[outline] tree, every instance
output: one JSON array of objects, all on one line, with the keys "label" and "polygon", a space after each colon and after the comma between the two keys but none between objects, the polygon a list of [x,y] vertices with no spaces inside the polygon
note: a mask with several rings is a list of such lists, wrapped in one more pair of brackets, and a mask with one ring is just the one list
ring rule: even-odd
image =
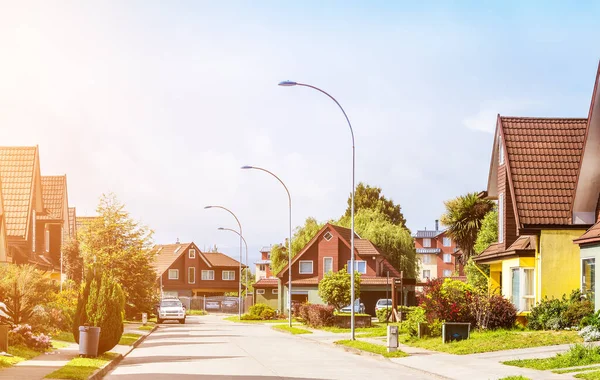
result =
[{"label": "tree", "polygon": [[[321,299],[328,304],[334,306],[336,310],[339,310],[346,306],[351,304],[351,276],[347,269],[347,265],[344,268],[337,272],[329,272],[324,275],[323,279],[319,282],[318,289],[318,293]],[[360,298],[360,273],[355,272],[355,299]]]},{"label": "tree", "polygon": [[79,240],[75,239],[70,239],[66,241],[63,247],[63,259],[64,271],[68,279],[73,280],[76,284],[80,284],[82,280],[83,272],[83,261],[81,256]]},{"label": "tree", "polygon": [[[400,205],[394,204],[394,202],[382,195],[382,189],[378,187],[372,187],[361,182],[356,188],[355,193],[355,215],[359,210],[366,209],[375,210],[387,216],[392,224],[403,226],[406,226],[406,220],[403,214],[402,214]],[[351,213],[351,207],[352,199],[350,195],[348,202],[348,207],[343,217],[350,217]]]},{"label": "tree", "polygon": [[156,301],[156,275],[153,265],[155,255],[152,250],[152,231],[132,219],[122,203],[118,201],[114,194],[101,196],[97,212],[99,216],[82,232],[80,237],[82,254],[89,268],[94,268],[98,271],[109,274],[122,286],[126,301],[125,311],[128,318],[134,318],[142,312],[151,312]]},{"label": "tree", "polygon": [[469,193],[445,202],[446,211],[441,217],[441,222],[448,227],[447,234],[453,238],[462,251],[461,261],[465,265],[474,252],[474,246],[483,220],[486,214],[494,208],[494,203],[489,200],[479,198],[477,193]]},{"label": "tree", "polygon": [[[413,239],[408,231],[404,226],[392,223],[388,216],[372,209],[361,209],[355,215],[355,232],[362,238],[370,240],[381,252],[394,268],[400,271],[404,271],[405,278],[415,278],[417,274],[417,265],[416,252]],[[345,216],[335,224],[349,228],[351,223],[350,218]]]},{"label": "tree", "polygon": [[[496,210],[492,210],[486,214],[483,220],[474,246],[474,250],[477,255],[483,252],[489,245],[497,242],[498,238],[498,214]],[[476,288],[484,291],[488,291],[488,278],[490,274],[490,270],[489,265],[478,265],[470,258],[465,267],[465,271],[467,278],[467,282]],[[482,272],[483,271],[488,276],[486,277]]]},{"label": "tree", "polygon": [[50,300],[56,289],[52,284],[49,278],[45,276],[31,265],[6,265],[0,267],[0,297],[6,306],[7,322],[14,324],[22,324],[28,322],[34,311],[35,306],[45,303]]},{"label": "tree", "polygon": [[[253,292],[253,286],[256,281],[255,280],[255,276],[251,271],[249,268],[243,268],[242,271],[242,278],[243,284],[246,288],[246,294],[252,294]],[[246,274],[247,276],[247,281],[246,278]]]},{"label": "tree", "polygon": [[[292,249],[293,257],[302,250],[305,246],[317,233],[323,226],[325,224],[319,223],[314,217],[308,217],[306,220],[304,225],[295,229],[292,242]],[[274,274],[279,273],[288,263],[288,253],[287,248],[288,244],[287,239],[283,245],[278,244],[274,244],[271,248],[270,256],[271,260],[271,268]]]}]

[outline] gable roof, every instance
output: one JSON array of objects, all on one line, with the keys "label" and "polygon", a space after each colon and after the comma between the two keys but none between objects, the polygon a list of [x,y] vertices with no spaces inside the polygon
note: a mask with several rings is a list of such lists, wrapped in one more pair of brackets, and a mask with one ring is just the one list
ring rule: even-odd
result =
[{"label": "gable roof", "polygon": [[419,230],[414,234],[413,238],[434,238],[444,233],[447,230]]},{"label": "gable roof", "polygon": [[503,117],[499,115],[487,193],[497,196],[494,186],[496,181],[498,166],[498,136],[503,145],[509,186],[512,192],[517,222],[520,226],[525,225],[568,225],[572,223],[571,205],[573,200],[579,167],[581,162],[587,123],[587,118],[549,118]]},{"label": "gable roof", "polygon": [[75,238],[77,233],[76,216],[76,208],[74,207],[70,207],[68,208],[69,228],[69,234],[71,238]]},{"label": "gable roof", "polygon": [[574,240],[574,243],[581,245],[587,244],[598,243],[600,242],[600,222],[595,224],[590,228],[580,237]]},{"label": "gable roof", "polygon": [[152,250],[156,253],[155,257],[154,266],[157,276],[161,276],[193,243],[185,243],[181,244],[156,245]]},{"label": "gable roof", "polygon": [[[203,254],[206,259],[210,264],[211,266],[218,267],[240,267],[240,262],[234,259],[229,256],[219,252],[204,252]],[[242,264],[242,268],[246,268],[246,265]]]},{"label": "gable roof", "polygon": [[64,220],[69,215],[64,215],[64,212],[67,201],[67,196],[66,175],[61,176],[41,176],[42,190],[42,195],[46,211],[46,215],[42,215],[37,217],[38,220]]},{"label": "gable roof", "polygon": [[520,235],[505,251],[500,251],[501,247],[501,243],[495,243],[491,244],[479,255],[473,258],[475,262],[484,264],[499,261],[499,260],[514,257],[535,257],[536,246],[537,244],[535,236],[527,235]]},{"label": "gable roof", "polygon": [[253,286],[255,288],[277,288],[278,286],[278,281],[280,281],[276,278],[263,278],[256,282]]},{"label": "gable roof", "polygon": [[[29,228],[31,222],[31,209],[34,208],[38,214],[43,214],[44,210],[43,201],[41,194],[41,184],[38,149],[37,147],[0,147],[0,179],[2,182],[2,190],[4,202],[5,213],[6,231],[8,236],[18,237],[27,239]],[[38,190],[38,194],[34,197],[34,189]],[[35,198],[36,204],[32,204]]]}]

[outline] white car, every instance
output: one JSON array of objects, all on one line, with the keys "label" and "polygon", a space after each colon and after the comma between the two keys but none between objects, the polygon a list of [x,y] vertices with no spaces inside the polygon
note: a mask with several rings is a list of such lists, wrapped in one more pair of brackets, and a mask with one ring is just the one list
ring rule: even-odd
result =
[{"label": "white car", "polygon": [[186,319],[186,313],[185,309],[183,305],[179,299],[162,299],[158,309],[157,321],[159,324],[166,320],[177,320],[180,324],[184,324]]},{"label": "white car", "polygon": [[376,304],[375,309],[376,313],[378,310],[385,309],[390,309],[391,311],[392,305],[392,300],[390,299],[379,299]]},{"label": "white car", "polygon": [[[355,302],[354,311],[355,313],[364,314],[365,312],[365,306],[361,301],[360,303],[360,299],[356,299]],[[341,312],[346,313],[351,313],[351,306],[349,305],[340,310]]]}]

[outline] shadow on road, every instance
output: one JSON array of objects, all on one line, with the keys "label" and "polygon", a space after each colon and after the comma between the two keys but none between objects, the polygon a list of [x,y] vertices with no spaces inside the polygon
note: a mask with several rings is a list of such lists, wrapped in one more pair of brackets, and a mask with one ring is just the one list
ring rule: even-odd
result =
[{"label": "shadow on road", "polygon": [[328,380],[323,378],[286,377],[284,376],[271,376],[233,375],[213,375],[183,374],[151,373],[146,373],[137,375],[133,374],[113,375],[112,374],[111,379],[130,379],[137,380],[156,379],[160,380],[167,379],[171,380],[174,376],[178,379],[195,379],[206,380],[217,379],[246,380],[259,380],[263,379],[280,380]]},{"label": "shadow on road", "polygon": [[191,341],[186,341],[170,342],[172,341],[164,342],[145,342],[142,348],[148,348],[164,346],[189,345],[198,345],[203,344],[201,345],[212,344],[224,344],[225,342],[218,341],[200,342],[196,340],[189,340]]},{"label": "shadow on road", "polygon": [[159,356],[154,356],[134,357],[128,356],[122,363],[119,367],[125,367],[135,365],[150,363],[160,363],[181,362],[185,362],[201,360],[227,359],[244,358],[243,356],[163,356],[157,355]]},{"label": "shadow on road", "polygon": [[198,334],[191,333],[187,334],[176,334],[178,333],[170,334],[166,334],[153,334],[147,339],[151,340],[158,339],[167,339],[190,338],[217,338],[238,337],[242,337],[242,335],[230,334],[231,335],[223,334],[218,335]]}]

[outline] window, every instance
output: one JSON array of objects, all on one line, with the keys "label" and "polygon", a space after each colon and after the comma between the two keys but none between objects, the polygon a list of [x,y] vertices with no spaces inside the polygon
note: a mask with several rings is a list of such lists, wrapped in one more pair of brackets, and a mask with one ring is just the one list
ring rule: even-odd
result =
[{"label": "window", "polygon": [[45,252],[49,252],[50,250],[50,231],[48,227],[47,227],[45,231]]},{"label": "window", "polygon": [[443,240],[443,246],[446,247],[450,247],[452,245],[452,241],[451,238],[447,237],[444,237]]},{"label": "window", "polygon": [[[362,274],[366,274],[366,262],[364,261],[355,260],[354,262],[355,266],[355,271],[356,271]],[[351,268],[351,263],[349,259],[347,263],[347,268]]]},{"label": "window", "polygon": [[535,298],[535,293],[534,268],[527,268],[517,267],[515,268],[511,268],[511,301],[518,311],[530,311],[534,304]]},{"label": "window", "polygon": [[235,271],[223,271],[222,274],[222,280],[226,280],[230,281],[235,280]]},{"label": "window", "polygon": [[431,239],[429,238],[424,238],[423,241],[423,247],[427,248],[431,247]]},{"label": "window", "polygon": [[202,270],[201,273],[201,279],[204,280],[214,280],[214,270]]},{"label": "window", "polygon": [[312,274],[313,272],[313,261],[303,261],[301,260],[299,264],[299,273],[302,274]]},{"label": "window", "polygon": [[504,218],[504,194],[500,192],[498,199],[498,242],[501,242],[500,243],[504,241],[504,222],[503,224]]},{"label": "window", "polygon": [[261,271],[265,271],[265,265],[263,264],[261,265],[259,265],[259,270]]},{"label": "window", "polygon": [[333,235],[329,232],[328,232],[324,234],[324,239],[328,241],[330,241],[332,239]]},{"label": "window", "polygon": [[444,263],[452,263],[452,255],[448,253],[444,253],[446,254],[443,254],[443,259]]},{"label": "window", "polygon": [[431,264],[431,256],[426,254],[427,255],[423,255],[423,264]]},{"label": "window", "polygon": [[[582,266],[581,271],[582,275],[581,282],[581,293],[585,295],[592,295],[595,291],[595,258],[583,258],[582,261]],[[594,298],[595,297],[591,296],[591,301],[594,302]]]},{"label": "window", "polygon": [[188,253],[189,260],[190,259],[194,259],[196,256],[196,250],[194,249],[190,249]]},{"label": "window", "polygon": [[324,274],[329,272],[333,271],[333,258],[331,257],[324,257],[324,267],[323,272]]},{"label": "window", "polygon": [[421,277],[426,278],[430,278],[430,270],[423,270],[423,276]]},{"label": "window", "polygon": [[272,294],[277,295],[278,293],[278,289],[272,289]]},{"label": "window", "polygon": [[504,163],[504,149],[501,136],[498,136],[498,143],[499,161],[499,165],[503,165]]},{"label": "window", "polygon": [[178,280],[179,278],[179,270],[177,269],[169,269],[168,274],[168,279],[171,280]]},{"label": "window", "polygon": [[452,271],[450,270],[443,270],[443,277],[451,277],[452,275]]},{"label": "window", "polygon": [[190,284],[194,284],[195,282],[195,267],[188,267],[188,283]]},{"label": "window", "polygon": [[263,294],[265,293],[265,289],[257,289],[256,292],[258,294]]}]

